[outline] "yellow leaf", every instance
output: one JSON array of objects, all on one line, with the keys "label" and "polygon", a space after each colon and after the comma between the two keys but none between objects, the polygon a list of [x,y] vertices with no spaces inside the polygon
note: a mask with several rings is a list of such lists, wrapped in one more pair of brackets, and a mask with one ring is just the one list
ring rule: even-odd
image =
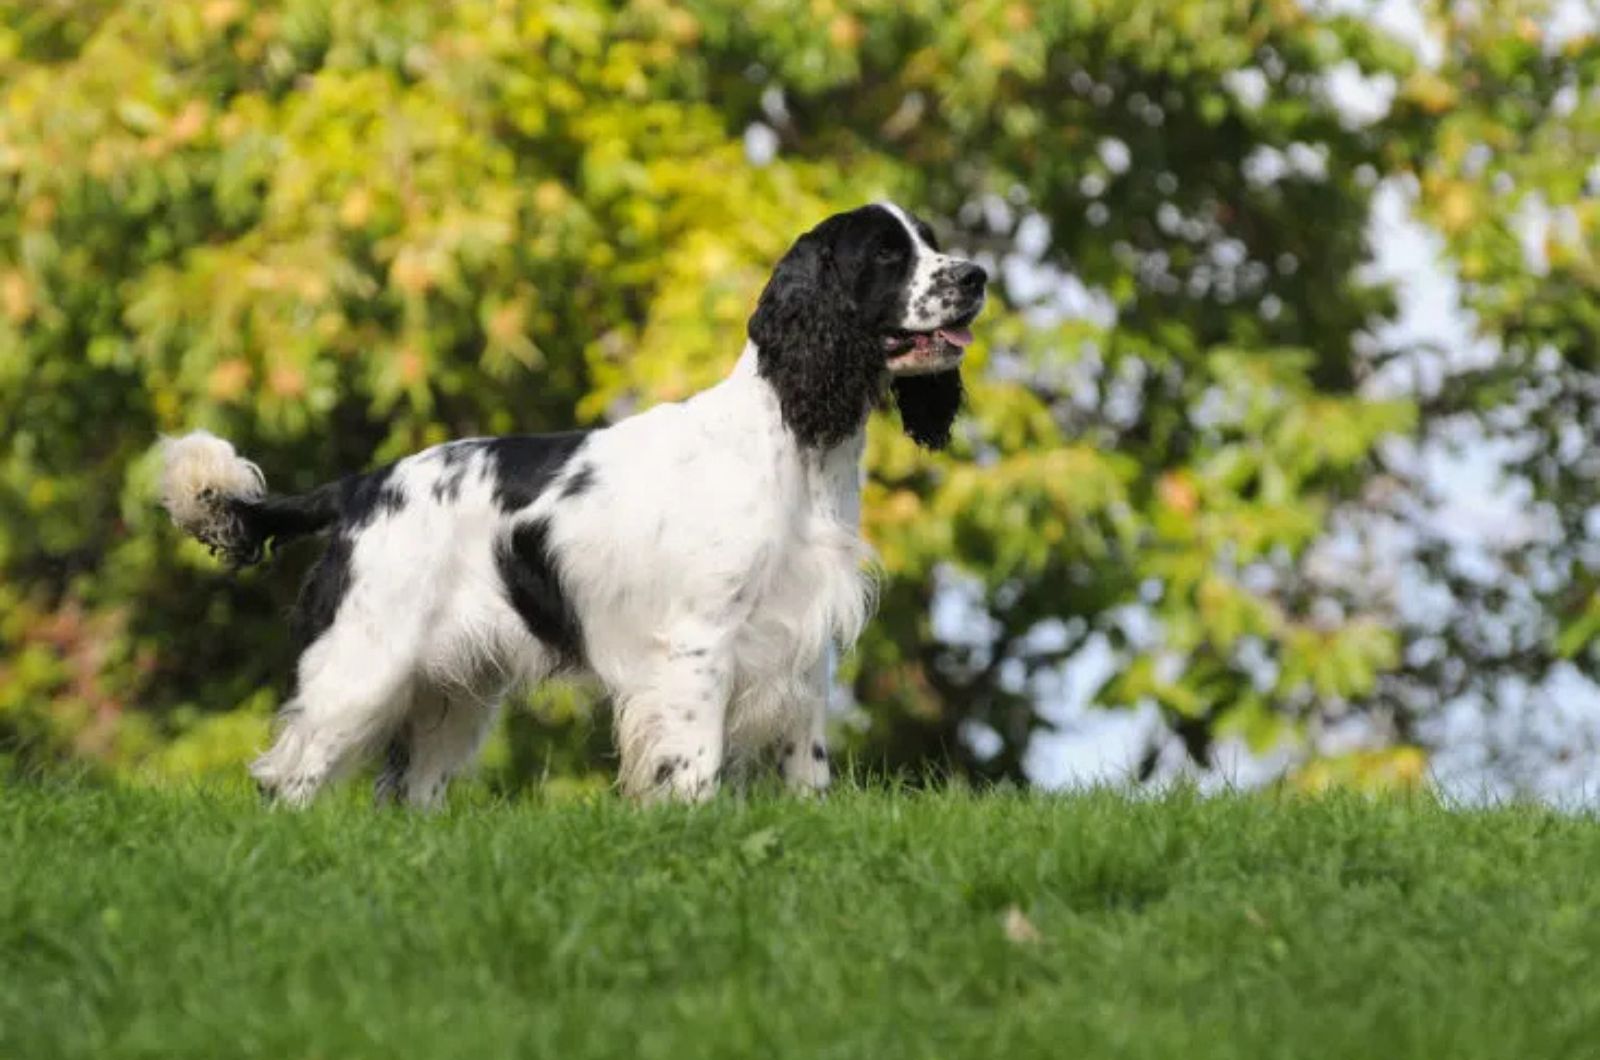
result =
[{"label": "yellow leaf", "polygon": [[1441,223],[1448,234],[1455,234],[1461,232],[1471,224],[1475,216],[1476,210],[1471,189],[1465,183],[1452,181],[1444,184],[1440,190],[1437,207]]},{"label": "yellow leaf", "polygon": [[1291,775],[1290,782],[1298,790],[1313,793],[1344,789],[1375,793],[1417,790],[1426,779],[1427,757],[1421,749],[1413,746],[1400,746],[1392,748],[1357,752],[1312,760]]},{"label": "yellow leaf", "polygon": [[1457,91],[1451,83],[1434,71],[1422,69],[1415,72],[1408,78],[1402,90],[1402,97],[1411,100],[1428,113],[1436,115],[1452,107],[1457,102]]},{"label": "yellow leaf", "polygon": [[207,393],[215,400],[226,402],[238,398],[245,390],[249,383],[252,372],[249,364],[241,358],[232,358],[217,365],[210,373],[207,380]]},{"label": "yellow leaf", "polygon": [[7,319],[13,323],[19,325],[27,321],[33,314],[35,308],[32,285],[20,271],[12,270],[0,275],[0,304]]}]

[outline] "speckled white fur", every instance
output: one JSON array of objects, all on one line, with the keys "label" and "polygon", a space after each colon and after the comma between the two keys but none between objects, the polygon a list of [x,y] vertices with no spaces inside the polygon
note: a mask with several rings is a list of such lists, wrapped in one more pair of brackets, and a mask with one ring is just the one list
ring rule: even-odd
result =
[{"label": "speckled white fur", "polygon": [[912,331],[926,331],[938,327],[948,318],[948,307],[939,302],[938,293],[941,289],[941,277],[952,269],[965,263],[963,259],[935,251],[923,241],[910,218],[902,208],[892,203],[883,202],[878,204],[898,219],[910,236],[916,249],[916,260],[907,287],[907,304],[903,327]]}]

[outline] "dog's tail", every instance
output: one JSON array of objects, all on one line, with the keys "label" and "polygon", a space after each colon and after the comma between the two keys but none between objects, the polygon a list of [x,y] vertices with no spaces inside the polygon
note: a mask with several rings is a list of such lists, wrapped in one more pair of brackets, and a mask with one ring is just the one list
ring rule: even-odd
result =
[{"label": "dog's tail", "polygon": [[230,443],[206,431],[197,430],[180,437],[162,439],[163,468],[160,484],[160,501],[178,527],[195,538],[235,568],[253,565],[264,557],[267,543],[315,533],[337,520],[340,509],[333,491],[326,486],[297,497],[268,495],[263,474],[257,465],[241,457]]}]

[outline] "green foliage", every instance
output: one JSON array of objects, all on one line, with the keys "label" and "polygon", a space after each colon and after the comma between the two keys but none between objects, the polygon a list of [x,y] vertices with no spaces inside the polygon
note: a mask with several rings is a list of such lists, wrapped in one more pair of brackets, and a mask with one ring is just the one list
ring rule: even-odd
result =
[{"label": "green foliage", "polygon": [[1600,558],[1593,546],[1600,477],[1593,441],[1600,429],[1600,175],[1593,163],[1600,151],[1600,39],[1589,29],[1557,38],[1554,4],[1535,0],[1498,0],[1466,9],[1446,3],[1429,4],[1431,23],[1442,46],[1438,69],[1414,72],[1401,86],[1391,122],[1426,136],[1396,139],[1393,150],[1411,176],[1416,211],[1441,236],[1447,265],[1461,280],[1461,294],[1488,351],[1391,350],[1398,362],[1419,368],[1423,439],[1444,449],[1474,443],[1500,457],[1507,494],[1520,498],[1528,522],[1486,542],[1476,563],[1457,564],[1448,528],[1421,532],[1416,565],[1449,599],[1447,611],[1398,630],[1418,650],[1377,689],[1376,701],[1408,728],[1443,701],[1459,698],[1494,704],[1537,690],[1555,674],[1600,675]]},{"label": "green foliage", "polygon": [[[933,217],[947,242],[1077,281],[1094,312],[1063,317],[1014,278],[984,320],[969,371],[970,413],[953,454],[933,458],[880,422],[871,436],[866,522],[886,572],[880,616],[850,666],[863,758],[896,769],[945,755],[973,775],[1016,778],[1037,717],[1030,683],[1094,637],[1108,637],[1125,664],[1102,703],[1158,702],[1199,754],[1232,711],[1284,721],[1250,726],[1263,741],[1365,697],[1399,654],[1383,615],[1323,609],[1304,560],[1334,511],[1370,479],[1374,443],[1417,422],[1410,404],[1362,399],[1362,336],[1393,310],[1388,293],[1365,280],[1365,221],[1376,180],[1433,157],[1434,133],[1401,107],[1393,121],[1355,128],[1330,103],[1319,79],[1339,63],[1402,80],[1409,100],[1458,91],[1357,19],[1310,17],[1298,3],[867,0],[463,2],[61,0],[0,5],[0,605],[0,728],[27,761],[86,756],[118,765],[205,771],[250,729],[211,716],[235,708],[263,717],[290,662],[279,626],[304,555],[235,582],[168,530],[150,502],[153,438],[199,425],[233,437],[286,490],[463,434],[566,428],[690,393],[728,371],[760,283],[790,239],[831,210],[888,194]],[[500,753],[509,784],[539,768],[579,771],[600,740],[581,712],[551,704]],[[930,634],[929,602],[948,577],[970,578],[990,621],[985,644],[952,644]],[[1001,754],[980,761],[960,734],[974,720],[1001,736]],[[776,158],[752,162],[742,138],[754,121],[777,136]],[[1130,633],[1127,612],[1143,603],[1160,635]],[[1314,161],[1262,178],[1262,156]],[[1261,74],[1260,99],[1236,87],[1244,68]]]},{"label": "green foliage", "polygon": [[1412,799],[1080,795],[1070,798],[839,790],[824,803],[722,798],[704,807],[639,811],[613,798],[456,805],[437,817],[376,813],[355,793],[302,814],[266,813],[243,786],[160,793],[45,787],[0,791],[0,926],[0,1054],[10,1057],[289,1056],[1006,1057],[1108,1056],[1166,1058],[1578,1057],[1592,1055],[1600,1009],[1589,972],[1600,940],[1600,836],[1591,820],[1515,807],[1474,814]]},{"label": "green foliage", "polygon": [[[707,19],[707,43],[757,55],[786,91],[774,122],[785,153],[815,158],[885,156],[904,163],[900,186],[923,208],[957,220],[951,240],[1010,254],[1030,213],[1048,224],[1048,245],[1023,257],[1079,280],[1104,306],[1101,315],[1061,323],[1014,291],[1011,316],[988,321],[987,378],[973,386],[972,417],[955,462],[928,462],[887,432],[874,439],[868,524],[894,579],[859,662],[856,697],[874,709],[872,743],[893,764],[952,752],[973,773],[1017,777],[1037,717],[1032,679],[1099,634],[1122,644],[1127,605],[1152,601],[1163,635],[1125,650],[1125,676],[1101,693],[1102,703],[1157,702],[1176,721],[1191,720],[1198,755],[1232,705],[1256,695],[1293,721],[1360,699],[1399,653],[1377,616],[1319,614],[1302,563],[1335,504],[1359,491],[1379,437],[1412,428],[1415,413],[1405,402],[1364,402],[1353,391],[1364,364],[1358,336],[1392,309],[1386,292],[1362,280],[1369,192],[1393,163],[1390,128],[1351,129],[1320,91],[1317,76],[1338,63],[1406,77],[1410,57],[1354,21],[1309,19],[1298,7],[1222,4],[1009,4],[903,7],[760,4],[751,18]],[[952,563],[979,581],[989,622],[986,643],[952,645],[931,637],[926,618],[935,574]],[[1270,181],[1250,176],[1263,150],[1308,153],[1320,163]],[[1001,738],[1001,753],[980,762],[960,735],[975,720]],[[1257,65],[1268,88],[1258,103],[1231,88],[1229,77]],[[1262,690],[1245,659],[1260,652],[1279,677]],[[739,99],[740,81],[726,78],[726,99]],[[1159,689],[1136,678],[1160,671]]]}]

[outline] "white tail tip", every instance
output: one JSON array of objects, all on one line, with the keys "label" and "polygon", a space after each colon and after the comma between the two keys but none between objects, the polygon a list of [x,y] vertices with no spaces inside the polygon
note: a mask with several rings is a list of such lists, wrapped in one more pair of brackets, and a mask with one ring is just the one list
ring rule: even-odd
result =
[{"label": "white tail tip", "polygon": [[213,544],[227,535],[230,518],[222,501],[226,499],[255,499],[265,492],[264,476],[256,465],[240,456],[229,442],[207,431],[197,430],[180,437],[161,439],[163,467],[160,483],[161,502],[177,526],[208,544]]}]

